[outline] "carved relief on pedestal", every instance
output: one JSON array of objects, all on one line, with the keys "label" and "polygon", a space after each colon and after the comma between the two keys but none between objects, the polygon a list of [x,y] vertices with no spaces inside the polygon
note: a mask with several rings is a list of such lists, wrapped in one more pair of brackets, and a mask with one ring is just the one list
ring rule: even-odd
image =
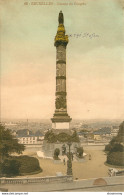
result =
[{"label": "carved relief on pedestal", "polygon": [[60,108],[66,109],[66,97],[62,96],[57,96],[56,99],[55,103],[56,107],[56,109],[62,109]]}]

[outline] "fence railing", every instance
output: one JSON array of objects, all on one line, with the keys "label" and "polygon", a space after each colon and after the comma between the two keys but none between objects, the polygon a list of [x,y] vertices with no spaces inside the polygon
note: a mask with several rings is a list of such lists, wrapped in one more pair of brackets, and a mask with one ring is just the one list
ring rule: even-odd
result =
[{"label": "fence railing", "polygon": [[0,178],[0,184],[25,184],[40,183],[49,183],[56,182],[54,183],[59,182],[69,182],[73,181],[73,177],[71,176],[52,176],[50,177],[38,177],[32,178],[34,177],[30,178],[29,177],[23,178]]}]

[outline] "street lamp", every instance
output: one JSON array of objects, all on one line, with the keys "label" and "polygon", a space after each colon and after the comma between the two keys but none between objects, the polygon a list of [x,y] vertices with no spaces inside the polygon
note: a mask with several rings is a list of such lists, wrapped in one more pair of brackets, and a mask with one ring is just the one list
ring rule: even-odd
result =
[{"label": "street lamp", "polygon": [[67,144],[69,147],[69,152],[67,156],[68,157],[67,164],[67,175],[72,175],[72,166],[71,155],[70,148],[72,144],[73,143],[69,142]]}]

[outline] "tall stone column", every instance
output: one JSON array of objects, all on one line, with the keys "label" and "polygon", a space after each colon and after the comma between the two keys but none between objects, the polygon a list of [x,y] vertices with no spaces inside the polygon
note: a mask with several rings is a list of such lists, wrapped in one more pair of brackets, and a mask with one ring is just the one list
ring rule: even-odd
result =
[{"label": "tall stone column", "polygon": [[52,128],[55,129],[60,129],[64,130],[65,129],[69,129],[69,124],[71,120],[70,116],[67,113],[67,102],[66,95],[67,97],[66,86],[66,47],[68,43],[68,37],[65,33],[64,23],[64,19],[62,11],[60,11],[58,20],[59,24],[56,36],[55,35],[55,40],[54,45],[56,48],[56,91],[55,108],[55,112],[52,119]]}]

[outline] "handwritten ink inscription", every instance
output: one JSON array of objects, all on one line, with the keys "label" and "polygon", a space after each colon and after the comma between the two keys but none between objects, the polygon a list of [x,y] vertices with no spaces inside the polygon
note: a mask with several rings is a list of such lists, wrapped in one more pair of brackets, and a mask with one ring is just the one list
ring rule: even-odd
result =
[{"label": "handwritten ink inscription", "polygon": [[70,37],[68,38],[89,38],[90,39],[97,38],[101,37],[97,34],[93,33],[86,33],[88,32],[84,33],[80,32],[82,33],[76,33],[67,35]]}]

